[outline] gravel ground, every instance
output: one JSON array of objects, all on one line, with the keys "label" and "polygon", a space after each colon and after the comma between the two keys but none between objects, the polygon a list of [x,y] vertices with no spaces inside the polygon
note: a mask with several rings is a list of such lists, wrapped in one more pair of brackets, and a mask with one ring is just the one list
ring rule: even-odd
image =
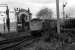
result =
[{"label": "gravel ground", "polygon": [[[75,44],[71,45],[66,45],[62,47],[58,48],[55,47],[57,46],[51,43],[46,43],[41,41],[38,43],[34,43],[33,46],[27,47],[25,47],[21,50],[75,50]],[[53,47],[53,45],[54,45],[54,46]]]},{"label": "gravel ground", "polygon": [[41,39],[42,40],[37,41],[29,46],[25,47],[24,46],[22,50],[56,50],[56,47],[59,45],[55,43],[49,43],[45,42]]},{"label": "gravel ground", "polygon": [[0,36],[0,41],[5,40],[5,38],[1,37]]},{"label": "gravel ground", "polygon": [[75,44],[65,44],[61,47],[59,47],[59,43],[55,41],[53,42],[45,42],[42,37],[40,41],[36,41],[36,42],[27,47],[23,47],[23,49],[21,50],[75,50]]}]

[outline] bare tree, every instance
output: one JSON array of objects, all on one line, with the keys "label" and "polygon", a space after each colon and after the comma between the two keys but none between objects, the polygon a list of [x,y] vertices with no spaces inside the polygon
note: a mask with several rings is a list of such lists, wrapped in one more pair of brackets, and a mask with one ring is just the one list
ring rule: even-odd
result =
[{"label": "bare tree", "polygon": [[51,9],[45,8],[43,9],[42,9],[38,12],[36,16],[39,18],[46,19],[50,19],[52,17],[53,13]]}]

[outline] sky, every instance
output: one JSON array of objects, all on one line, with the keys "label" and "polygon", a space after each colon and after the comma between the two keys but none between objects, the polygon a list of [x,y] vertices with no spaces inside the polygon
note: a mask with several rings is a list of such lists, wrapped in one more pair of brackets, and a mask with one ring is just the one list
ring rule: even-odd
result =
[{"label": "sky", "polygon": [[[25,9],[30,8],[32,15],[33,18],[35,18],[37,13],[38,12],[43,8],[47,7],[51,9],[53,12],[53,17],[56,18],[56,0],[0,0],[0,4],[3,3],[1,4],[5,3],[3,4],[8,4],[10,11],[15,11],[12,9],[19,7],[20,8],[24,8]],[[62,11],[63,13],[62,7],[63,3],[67,2],[67,4],[65,8],[65,13],[69,14],[69,15],[74,17],[75,16],[74,12],[75,14],[75,1],[73,0],[59,0],[60,4],[59,2],[60,12],[60,17],[62,17]],[[16,18],[14,14],[15,13],[10,13],[10,16],[11,22],[15,21],[15,17]],[[6,17],[6,15],[2,16],[0,18],[0,24],[3,20],[3,17]],[[6,8],[1,8],[0,6],[0,11],[5,11]]]}]

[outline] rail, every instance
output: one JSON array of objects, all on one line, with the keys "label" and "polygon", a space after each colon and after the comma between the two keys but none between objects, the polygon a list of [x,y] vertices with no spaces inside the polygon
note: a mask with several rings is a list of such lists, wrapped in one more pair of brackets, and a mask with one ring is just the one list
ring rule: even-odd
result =
[{"label": "rail", "polygon": [[[0,50],[5,50],[8,49],[6,50],[13,48],[11,49],[17,48],[24,47],[22,46],[27,46],[27,45],[32,43],[39,38],[35,38],[31,36],[32,37],[29,37],[17,42],[13,40],[15,42],[9,42],[9,44],[7,40],[7,43],[6,43],[2,45],[0,45]],[[1,46],[2,46],[2,47],[1,48]]]}]

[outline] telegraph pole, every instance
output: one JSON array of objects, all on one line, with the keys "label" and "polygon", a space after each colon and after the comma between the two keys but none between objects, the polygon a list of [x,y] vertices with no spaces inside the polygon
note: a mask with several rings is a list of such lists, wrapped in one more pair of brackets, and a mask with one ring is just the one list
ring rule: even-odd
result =
[{"label": "telegraph pole", "polygon": [[57,15],[57,33],[60,34],[60,23],[59,12],[59,0],[56,0],[56,9],[57,13],[56,11]]},{"label": "telegraph pole", "polygon": [[5,17],[3,18],[4,26],[4,33],[5,31]]},{"label": "telegraph pole", "polygon": [[10,23],[9,12],[8,6],[7,5],[6,13],[7,17],[6,21],[8,32],[10,31]]}]

